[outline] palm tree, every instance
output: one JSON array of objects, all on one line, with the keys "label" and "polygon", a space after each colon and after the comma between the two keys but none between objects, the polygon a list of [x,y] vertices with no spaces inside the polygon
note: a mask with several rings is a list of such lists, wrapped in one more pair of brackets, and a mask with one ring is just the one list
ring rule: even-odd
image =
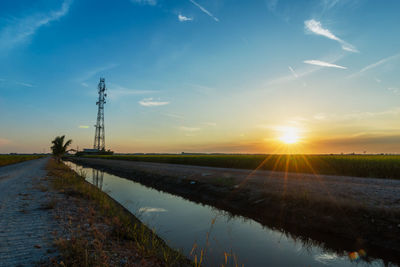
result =
[{"label": "palm tree", "polygon": [[72,143],[72,140],[71,139],[65,142],[65,145],[64,143],[65,135],[61,136],[57,136],[52,142],[53,146],[51,147],[53,155],[56,157],[59,162],[60,162],[61,158],[68,150],[67,151],[68,146]]}]

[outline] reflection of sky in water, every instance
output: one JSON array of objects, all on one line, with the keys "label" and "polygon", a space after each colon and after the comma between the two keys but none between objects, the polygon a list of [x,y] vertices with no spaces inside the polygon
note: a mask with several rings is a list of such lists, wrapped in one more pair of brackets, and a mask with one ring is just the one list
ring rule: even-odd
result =
[{"label": "reflection of sky in water", "polygon": [[[328,253],[315,246],[303,246],[301,242],[296,242],[280,232],[264,227],[252,220],[241,217],[230,217],[224,212],[216,209],[191,202],[180,197],[158,191],[141,185],[135,182],[105,173],[102,182],[102,189],[153,229],[172,247],[182,249],[187,255],[195,243],[202,248],[205,244],[207,232],[210,232],[209,247],[207,251],[208,255],[208,260],[216,264],[223,262],[223,252],[234,252],[238,257],[238,261],[246,266],[382,266],[382,262],[374,261],[371,265],[361,261],[357,262],[350,262],[346,256],[339,256],[334,253]],[[93,183],[91,168],[82,168],[88,176],[87,180]],[[213,218],[216,222],[211,225]],[[67,164],[74,166],[71,162]]]},{"label": "reflection of sky in water", "polygon": [[138,212],[140,213],[144,213],[159,212],[167,212],[167,210],[162,208],[148,207],[143,207],[139,209]]}]

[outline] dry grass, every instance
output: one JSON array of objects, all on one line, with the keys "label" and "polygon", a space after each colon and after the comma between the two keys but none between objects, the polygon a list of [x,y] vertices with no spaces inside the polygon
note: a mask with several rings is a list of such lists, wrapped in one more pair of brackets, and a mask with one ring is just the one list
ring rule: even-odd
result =
[{"label": "dry grass", "polygon": [[190,265],[189,261],[179,252],[168,247],[157,235],[111,198],[96,187],[86,182],[84,177],[78,175],[62,163],[58,163],[54,160],[50,160],[47,167],[51,176],[52,187],[65,195],[68,200],[58,212],[58,218],[64,217],[66,231],[64,235],[59,237],[56,242],[62,253],[63,260],[61,265],[70,266],[170,266],[185,266]]}]

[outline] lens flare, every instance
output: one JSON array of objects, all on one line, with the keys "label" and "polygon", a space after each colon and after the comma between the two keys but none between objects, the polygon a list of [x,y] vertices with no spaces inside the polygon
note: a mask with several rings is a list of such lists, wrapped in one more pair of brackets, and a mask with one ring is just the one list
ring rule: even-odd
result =
[{"label": "lens flare", "polygon": [[359,255],[358,252],[350,252],[348,256],[350,257],[348,258],[352,261],[355,261],[359,259]]}]

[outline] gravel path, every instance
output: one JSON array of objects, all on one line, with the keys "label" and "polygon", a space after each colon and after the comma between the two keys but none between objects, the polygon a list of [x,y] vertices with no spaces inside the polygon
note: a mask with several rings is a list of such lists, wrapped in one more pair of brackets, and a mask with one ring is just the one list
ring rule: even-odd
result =
[{"label": "gravel path", "polygon": [[48,207],[50,199],[50,193],[47,192],[48,186],[47,181],[43,179],[46,175],[45,166],[47,162],[48,158],[42,158],[11,165],[0,168],[0,266],[30,266],[38,264],[38,262],[48,262],[50,258],[55,256],[56,251],[52,245],[53,237],[52,232],[57,228],[52,214]]},{"label": "gravel path", "polygon": [[322,199],[328,198],[334,201],[353,201],[367,206],[396,209],[400,209],[400,180],[366,178],[325,175],[301,174],[277,172],[260,170],[256,171],[249,170],[207,167],[187,165],[156,163],[116,160],[81,158],[80,161],[108,167],[117,168],[127,170],[137,170],[158,175],[166,175],[179,178],[195,180],[210,181],[223,178],[231,179],[237,185],[251,189],[251,192],[258,193],[265,192],[307,194]]}]

